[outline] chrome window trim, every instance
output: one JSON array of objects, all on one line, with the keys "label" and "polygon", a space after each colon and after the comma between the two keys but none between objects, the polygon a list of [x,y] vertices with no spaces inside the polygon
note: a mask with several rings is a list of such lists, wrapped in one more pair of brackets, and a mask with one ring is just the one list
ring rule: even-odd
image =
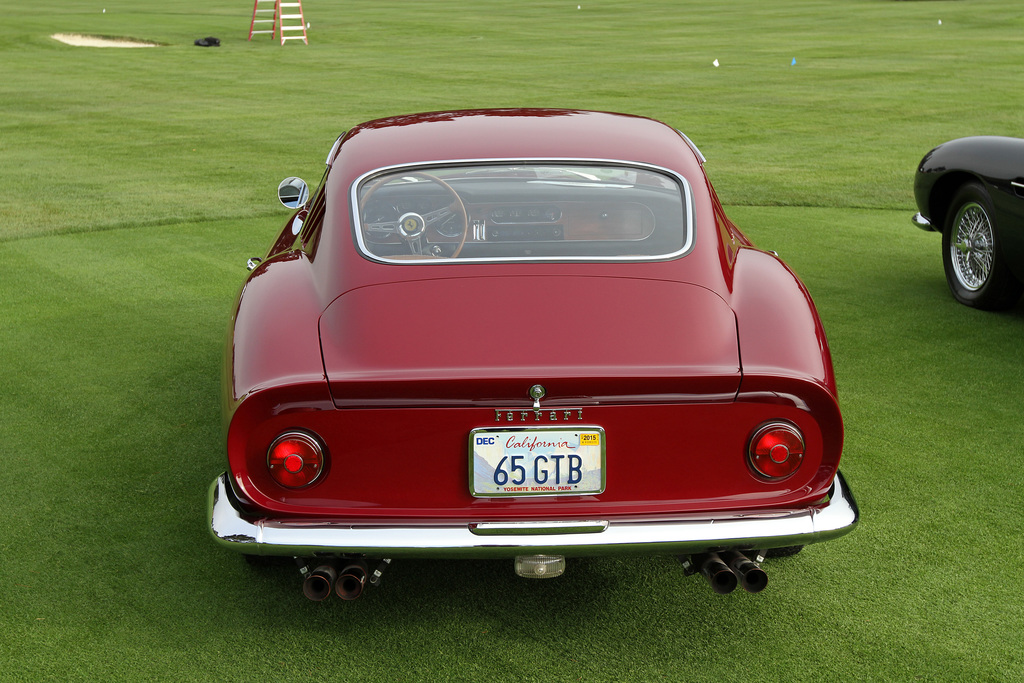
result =
[{"label": "chrome window trim", "polygon": [[[674,260],[688,254],[693,248],[695,237],[695,209],[692,189],[687,179],[676,171],[652,164],[619,160],[588,158],[504,158],[458,159],[394,165],[378,168],[360,175],[349,187],[350,210],[354,235],[360,254],[369,260],[380,263],[395,265],[448,265],[458,263],[501,263],[505,264],[586,262],[593,263],[638,262],[654,262]],[[452,258],[394,259],[373,254],[365,242],[358,210],[359,202],[358,193],[361,186],[370,178],[401,170],[420,171],[464,165],[488,165],[493,164],[565,164],[577,166],[607,166],[647,170],[665,175],[676,180],[682,189],[684,207],[685,227],[684,242],[681,248],[671,253],[648,256],[549,256],[514,258],[503,257],[473,258]]]},{"label": "chrome window trim", "polygon": [[700,150],[690,138],[684,133],[676,128],[676,132],[681,136],[698,158],[699,161],[702,166],[706,163],[706,159],[703,154]]},{"label": "chrome window trim", "polygon": [[325,160],[325,165],[329,168],[331,167],[333,162],[342,143],[343,139],[347,135],[347,131],[341,133],[337,138],[329,152]]}]

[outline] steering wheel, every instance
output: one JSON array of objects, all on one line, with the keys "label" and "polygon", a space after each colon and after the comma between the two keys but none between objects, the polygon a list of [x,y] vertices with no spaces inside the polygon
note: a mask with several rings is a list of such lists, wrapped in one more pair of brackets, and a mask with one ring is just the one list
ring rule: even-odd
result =
[{"label": "steering wheel", "polygon": [[[396,234],[407,243],[412,254],[420,255],[424,254],[424,235],[428,229],[441,225],[453,215],[460,217],[462,222],[461,232],[453,252],[449,258],[458,258],[467,238],[469,225],[468,214],[462,199],[454,189],[442,179],[424,172],[412,171],[386,176],[370,187],[360,201],[359,210],[364,234],[372,230],[379,233],[391,233]],[[372,223],[363,223],[366,208],[372,197],[384,186],[397,178],[419,178],[441,186],[452,198],[451,204],[423,214],[410,211],[402,213],[396,221],[383,221]],[[440,245],[436,245],[426,252],[435,256],[441,256]]]}]

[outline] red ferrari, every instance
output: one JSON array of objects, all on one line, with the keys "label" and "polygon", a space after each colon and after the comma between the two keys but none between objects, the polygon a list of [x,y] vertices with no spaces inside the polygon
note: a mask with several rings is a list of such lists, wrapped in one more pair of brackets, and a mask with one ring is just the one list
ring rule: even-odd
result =
[{"label": "red ferrari", "polygon": [[297,557],[308,598],[357,597],[396,558],[508,558],[524,577],[549,578],[562,574],[567,558],[608,554],[677,555],[689,573],[703,573],[717,592],[764,589],[763,558],[841,536],[857,525],[858,509],[838,469],[844,434],[829,349],[817,312],[803,284],[777,256],[756,248],[727,218],[703,170],[704,158],[686,136],[665,124],[636,116],[569,110],[511,109],[414,114],[362,123],[338,138],[327,157],[327,172],[314,192],[295,177],[281,183],[281,200],[295,211],[263,259],[253,259],[235,308],[225,358],[223,401],[228,471],[213,482],[208,496],[211,531],[218,544],[245,555]]}]

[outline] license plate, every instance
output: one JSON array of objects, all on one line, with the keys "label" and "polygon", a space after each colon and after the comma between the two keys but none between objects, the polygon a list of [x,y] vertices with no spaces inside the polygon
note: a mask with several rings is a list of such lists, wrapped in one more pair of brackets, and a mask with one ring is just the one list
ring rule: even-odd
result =
[{"label": "license plate", "polygon": [[471,476],[471,494],[476,497],[597,494],[603,492],[605,485],[605,433],[601,427],[580,427],[572,429],[557,427],[523,428],[506,429],[478,428],[470,432]]}]

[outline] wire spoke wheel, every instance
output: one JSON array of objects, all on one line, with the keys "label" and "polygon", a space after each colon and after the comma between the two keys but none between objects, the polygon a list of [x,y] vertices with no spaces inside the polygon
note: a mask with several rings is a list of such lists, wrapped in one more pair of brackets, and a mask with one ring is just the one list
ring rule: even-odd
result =
[{"label": "wire spoke wheel", "polygon": [[951,208],[944,221],[942,245],[943,265],[948,286],[955,299],[964,305],[987,310],[1001,310],[1014,306],[1024,289],[1006,261],[1001,240],[1001,217],[997,215],[990,195],[981,183],[969,182],[957,189],[950,204]]},{"label": "wire spoke wheel", "polygon": [[977,291],[983,286],[991,275],[994,255],[993,251],[994,237],[992,224],[986,211],[981,205],[972,202],[962,205],[955,219],[954,226],[955,234],[950,245],[950,255],[957,278],[963,287],[970,291]]}]

